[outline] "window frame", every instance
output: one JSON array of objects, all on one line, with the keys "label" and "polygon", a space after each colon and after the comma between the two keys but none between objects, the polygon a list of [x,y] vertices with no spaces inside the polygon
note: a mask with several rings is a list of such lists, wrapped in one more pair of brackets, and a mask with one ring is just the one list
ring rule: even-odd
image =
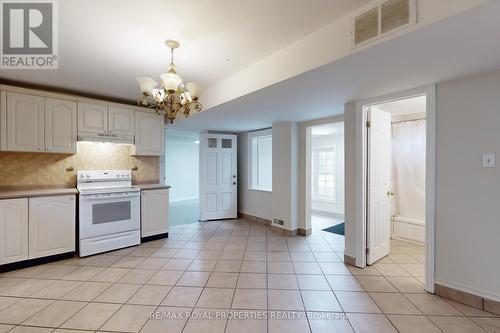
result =
[{"label": "window frame", "polygon": [[[268,188],[259,188],[258,184],[256,185],[258,181],[258,175],[256,176],[257,180],[254,180],[254,171],[257,172],[259,170],[255,171],[255,166],[258,165],[258,161],[255,161],[254,150],[254,142],[259,139],[266,138],[270,138],[272,143],[272,129],[267,129],[265,130],[256,131],[248,133],[248,171],[249,169],[248,176],[248,190],[266,192],[272,192],[272,167],[271,170],[271,188],[267,189]],[[272,147],[271,149],[271,166],[272,164]]]},{"label": "window frame", "polygon": [[[312,189],[311,194],[312,200],[325,202],[332,203],[337,203],[337,182],[335,174],[336,170],[335,163],[336,163],[335,148],[333,147],[321,147],[315,149],[313,153],[312,165],[311,169],[312,173]],[[325,177],[332,176],[333,190],[331,196],[318,194],[319,186],[319,175],[324,175]],[[319,166],[320,162],[320,153],[332,153],[331,170],[327,171],[321,171]],[[328,156],[325,162],[328,166]]]}]

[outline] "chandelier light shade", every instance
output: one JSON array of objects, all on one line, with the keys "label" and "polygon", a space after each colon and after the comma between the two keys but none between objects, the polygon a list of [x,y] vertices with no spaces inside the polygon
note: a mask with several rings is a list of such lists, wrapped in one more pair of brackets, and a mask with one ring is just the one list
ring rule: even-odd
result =
[{"label": "chandelier light shade", "polygon": [[186,88],[191,96],[191,97],[196,98],[198,98],[201,90],[201,87],[197,84],[193,82],[190,82],[186,84]]},{"label": "chandelier light shade", "polygon": [[144,93],[151,95],[153,94],[153,89],[157,86],[157,82],[151,78],[145,77],[138,77],[137,80],[138,84],[139,83],[141,91],[144,95]]},{"label": "chandelier light shade", "polygon": [[198,112],[202,111],[202,105],[198,100],[201,89],[199,85],[193,82],[184,84],[182,78],[177,74],[173,56],[174,50],[180,46],[179,42],[172,40],[168,40],[164,43],[171,49],[171,62],[166,73],[160,74],[161,82],[161,88],[156,88],[158,84],[154,79],[147,77],[137,77],[137,81],[139,85],[142,96],[138,101],[138,104],[145,107],[154,108],[157,114],[163,114],[168,122],[173,123],[177,116],[178,112],[182,112],[185,117],[189,117],[192,111]]}]

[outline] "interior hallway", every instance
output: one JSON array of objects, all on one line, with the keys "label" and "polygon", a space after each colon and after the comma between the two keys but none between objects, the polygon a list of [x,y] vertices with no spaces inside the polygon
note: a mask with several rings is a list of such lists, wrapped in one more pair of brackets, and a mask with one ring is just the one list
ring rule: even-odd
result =
[{"label": "interior hallway", "polygon": [[[95,331],[140,332],[290,332],[408,332],[411,328],[429,332],[482,332],[500,327],[500,317],[426,293],[423,289],[423,248],[402,242],[392,242],[392,254],[375,265],[362,270],[342,264],[343,252],[337,235],[319,231],[308,237],[289,237],[273,232],[264,225],[243,220],[229,220],[204,223],[192,223],[171,227],[170,238],[142,244],[138,246],[81,259],[73,259],[0,274],[0,332],[62,332],[62,328]],[[230,319],[214,316],[234,310],[244,310],[257,317],[251,319]],[[296,314],[285,320],[270,316],[279,313]],[[208,314],[213,319],[195,318],[193,314]],[[175,312],[183,314],[177,318],[167,315]],[[159,317],[149,317],[153,310]]]}]

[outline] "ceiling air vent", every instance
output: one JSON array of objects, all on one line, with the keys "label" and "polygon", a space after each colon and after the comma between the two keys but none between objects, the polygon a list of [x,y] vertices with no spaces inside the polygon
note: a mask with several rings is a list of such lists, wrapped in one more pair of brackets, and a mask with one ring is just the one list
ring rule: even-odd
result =
[{"label": "ceiling air vent", "polygon": [[407,27],[416,23],[416,0],[387,0],[383,1],[379,1],[367,9],[365,8],[353,17],[353,47],[358,46],[381,37],[387,34]]}]

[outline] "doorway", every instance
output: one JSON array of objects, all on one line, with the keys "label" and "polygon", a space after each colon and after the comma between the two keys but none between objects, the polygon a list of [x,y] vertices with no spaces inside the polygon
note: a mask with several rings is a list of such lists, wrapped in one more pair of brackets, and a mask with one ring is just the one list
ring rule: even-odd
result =
[{"label": "doorway", "polygon": [[171,226],[198,222],[200,209],[199,200],[199,134],[192,132],[168,129],[165,134],[166,139],[165,148],[165,175],[166,183],[171,186],[169,201],[169,222]]},{"label": "doorway", "polygon": [[434,276],[434,257],[435,147],[435,97],[434,86],[429,86],[362,101],[356,103],[357,124],[356,145],[360,162],[355,171],[357,182],[355,187],[356,205],[360,205],[359,213],[354,220],[358,227],[355,237],[359,256],[355,265],[361,268],[371,264],[382,268],[400,269],[401,275],[410,275],[424,284],[427,291],[433,292]]},{"label": "doorway", "polygon": [[425,257],[424,253],[425,239],[425,177],[426,155],[426,95],[421,95],[367,106],[366,110],[368,118],[367,135],[367,232],[367,264],[386,269],[386,265],[376,265],[382,258],[387,257],[384,262],[390,264],[392,269],[402,274],[409,274],[425,284]]},{"label": "doorway", "polygon": [[343,251],[344,245],[345,226],[344,211],[344,122],[335,122],[312,126],[306,129],[308,137],[307,142],[307,162],[309,166],[307,169],[308,189],[306,196],[307,203],[312,235],[325,237],[328,243],[339,251]]}]

